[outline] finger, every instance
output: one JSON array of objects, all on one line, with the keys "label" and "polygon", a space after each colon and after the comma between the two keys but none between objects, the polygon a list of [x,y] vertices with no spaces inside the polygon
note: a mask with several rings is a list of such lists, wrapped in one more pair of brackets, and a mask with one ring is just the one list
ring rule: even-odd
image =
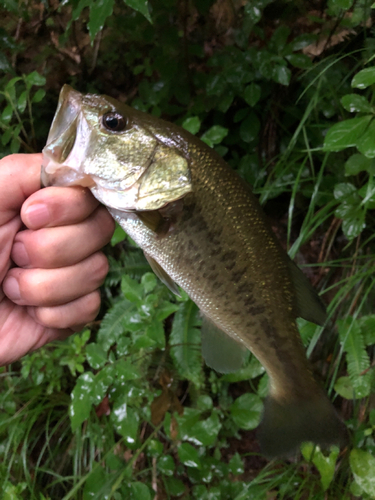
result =
[{"label": "finger", "polygon": [[19,232],[14,241],[11,257],[16,265],[25,268],[39,268],[46,269],[70,266],[80,262],[99,250],[110,241],[115,226],[114,221],[105,207],[99,206],[94,212],[81,223],[59,227],[43,228],[35,231],[27,230]]},{"label": "finger", "polygon": [[2,186],[0,201],[0,226],[2,226],[14,217],[18,215],[21,207],[25,200],[33,193],[40,189],[40,173],[42,161],[42,154],[15,154],[5,157],[0,160],[0,186]]},{"label": "finger", "polygon": [[53,227],[74,224],[80,222],[90,215],[97,207],[99,203],[87,188],[83,188],[78,185],[73,187],[50,187],[40,190],[29,197],[22,206],[21,217],[24,224],[30,229],[38,229],[44,227]]},{"label": "finger", "polygon": [[94,320],[98,314],[101,300],[99,291],[97,290],[68,303],[59,306],[51,307],[28,307],[28,312],[34,319],[38,323],[48,328],[80,330],[86,324]]},{"label": "finger", "polygon": [[12,268],[8,273],[3,283],[3,290],[7,297],[18,305],[39,306],[47,307],[61,305],[69,302],[87,294],[98,288],[103,282],[108,271],[108,261],[102,252],[97,252],[80,263],[71,266],[55,269],[30,269]]}]

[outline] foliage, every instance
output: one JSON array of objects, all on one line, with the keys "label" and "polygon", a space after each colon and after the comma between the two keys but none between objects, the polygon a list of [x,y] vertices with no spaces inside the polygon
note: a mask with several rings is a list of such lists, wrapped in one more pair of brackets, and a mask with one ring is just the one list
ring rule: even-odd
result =
[{"label": "foliage", "polygon": [[316,370],[321,373],[354,438],[346,449],[319,450],[306,443],[297,462],[268,463],[261,457],[255,435],[267,390],[267,375],[257,359],[250,357],[242,371],[221,376],[203,365],[200,350],[200,314],[184,292],[177,299],[156,278],[132,241],[118,227],[107,250],[110,270],[103,288],[103,306],[99,319],[68,340],[36,351],[12,366],[0,369],[0,478],[5,498],[126,499],[176,498],[209,500],[374,498],[375,414],[370,405],[375,389],[373,354],[375,318],[371,305],[374,300],[373,247],[375,195],[374,102],[375,69],[373,65],[374,33],[370,25],[371,1],[330,0],[319,15],[308,2],[283,2],[260,0],[256,2],[147,0],[68,0],[60,3],[7,1],[0,25],[0,99],[1,157],[12,152],[39,150],[44,145],[60,87],[67,82],[82,91],[110,94],[142,110],[175,121],[213,147],[246,180],[252,184],[293,257],[302,263],[319,262],[317,267],[308,266],[308,274],[329,299],[330,333],[305,321],[298,321],[302,338]]}]

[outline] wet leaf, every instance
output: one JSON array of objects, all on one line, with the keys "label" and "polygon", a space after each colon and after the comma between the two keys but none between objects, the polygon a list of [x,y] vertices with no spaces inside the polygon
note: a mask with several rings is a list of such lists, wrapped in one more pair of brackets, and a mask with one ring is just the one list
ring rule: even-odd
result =
[{"label": "wet leaf", "polygon": [[124,0],[125,4],[140,13],[151,23],[152,23],[152,19],[151,19],[148,7],[148,0]]},{"label": "wet leaf", "polygon": [[373,109],[371,105],[365,97],[357,94],[349,94],[341,97],[341,102],[343,106],[347,111],[352,112],[360,112],[371,113]]},{"label": "wet leaf", "polygon": [[175,464],[173,459],[170,455],[166,455],[160,457],[157,462],[157,467],[161,473],[166,475],[169,476],[173,476],[175,469]]},{"label": "wet leaf", "polygon": [[374,139],[375,135],[375,120],[372,120],[369,125],[364,132],[358,139],[356,143],[358,150],[368,158],[375,158],[375,143]]},{"label": "wet leaf", "polygon": [[210,417],[193,425],[189,433],[189,440],[198,445],[209,446],[213,445],[217,439],[218,434],[222,426],[218,416],[217,412],[213,412]]},{"label": "wet leaf", "polygon": [[143,483],[138,481],[139,482],[135,482],[131,483],[131,491],[133,495],[133,498],[137,500],[151,500],[151,494],[149,489],[146,484]]},{"label": "wet leaf", "polygon": [[352,118],[338,123],[329,129],[325,138],[323,148],[324,151],[339,151],[348,147],[352,147],[356,145],[358,139],[363,135],[373,116],[367,116]]},{"label": "wet leaf", "polygon": [[375,172],[375,160],[371,158],[368,158],[362,154],[356,153],[349,157],[345,164],[345,175],[349,176],[350,175],[356,175],[362,171],[366,171],[374,176]]},{"label": "wet leaf", "polygon": [[263,408],[263,403],[260,397],[254,394],[247,393],[237,398],[231,406],[230,410],[232,417],[235,422],[241,429],[250,430],[256,428],[259,424]]},{"label": "wet leaf", "polygon": [[311,460],[318,470],[321,478],[321,482],[323,491],[327,490],[332,481],[334,476],[337,459],[340,451],[337,446],[331,446],[331,452],[327,455],[323,454],[319,447],[316,446],[311,443],[305,443],[302,447],[302,452],[306,460]]},{"label": "wet leaf", "polygon": [[312,62],[310,58],[307,55],[299,53],[300,54],[292,54],[285,56],[285,57],[292,66],[303,69],[308,69],[312,66]]},{"label": "wet leaf", "polygon": [[291,76],[291,71],[287,66],[279,65],[273,69],[272,75],[273,73],[273,78],[276,82],[286,86],[289,85]]},{"label": "wet leaf", "polygon": [[37,71],[32,71],[34,72],[29,73],[25,78],[27,85],[30,86],[34,85],[37,86],[42,86],[46,84],[46,78],[38,73]]},{"label": "wet leaf", "polygon": [[95,376],[90,372],[86,372],[79,376],[76,382],[76,384],[71,394],[71,402],[69,412],[72,430],[73,432],[89,417],[92,405],[93,398],[92,394],[95,382]]},{"label": "wet leaf", "polygon": [[255,106],[259,100],[260,98],[261,92],[261,88],[258,84],[254,83],[252,83],[246,87],[244,91],[244,98],[247,103],[251,106]]},{"label": "wet leaf", "polygon": [[201,140],[207,144],[211,147],[212,147],[217,144],[220,144],[224,138],[228,135],[228,129],[223,127],[219,125],[214,125],[201,136]]},{"label": "wet leaf", "polygon": [[231,473],[235,475],[239,475],[244,473],[244,466],[243,461],[238,452],[236,452],[231,459],[229,463],[229,469]]},{"label": "wet leaf", "polygon": [[357,449],[353,449],[350,454],[350,459],[349,457],[350,464],[355,480],[360,487],[369,495],[373,497],[375,496],[375,458],[368,452],[363,450]]},{"label": "wet leaf", "polygon": [[28,93],[27,91],[23,91],[18,99],[17,105],[17,109],[21,112],[19,113],[23,113],[26,107],[27,103],[27,97]]},{"label": "wet leaf", "polygon": [[86,357],[88,362],[92,368],[97,369],[101,368],[105,364],[107,360],[107,356],[105,351],[104,350],[100,345],[95,343],[91,343],[86,346]]},{"label": "wet leaf", "polygon": [[334,190],[334,198],[338,200],[347,200],[348,196],[349,196],[357,191],[356,187],[351,183],[340,183],[335,185]]},{"label": "wet leaf", "polygon": [[178,448],[178,455],[181,462],[186,466],[200,469],[202,465],[199,457],[198,450],[188,443],[182,443]]},{"label": "wet leaf", "polygon": [[88,27],[90,35],[91,41],[93,41],[98,32],[102,30],[104,26],[106,19],[111,15],[113,10],[114,0],[97,0],[91,3],[90,8],[90,18],[88,23]]},{"label": "wet leaf", "polygon": [[337,379],[335,383],[334,388],[337,393],[344,398],[349,400],[354,399],[354,394],[355,396],[353,385],[349,377],[347,376],[342,376]]},{"label": "wet leaf", "polygon": [[123,294],[128,300],[137,304],[141,304],[143,297],[143,289],[141,285],[134,279],[127,275],[124,275],[121,281],[121,290]]},{"label": "wet leaf", "polygon": [[375,82],[375,67],[370,67],[362,70],[354,76],[353,80],[352,78],[351,86],[355,88],[364,89],[371,85]]},{"label": "wet leaf", "polygon": [[117,399],[114,403],[110,417],[113,424],[116,430],[124,439],[127,445],[132,449],[136,445],[136,441],[138,433],[139,421],[139,415],[133,408],[129,407],[128,403]]},{"label": "wet leaf", "polygon": [[44,97],[45,97],[46,93],[47,92],[43,89],[38,89],[33,96],[31,100],[32,103],[37,103],[41,102]]},{"label": "wet leaf", "polygon": [[182,124],[182,127],[194,135],[197,134],[200,128],[201,124],[200,118],[197,116],[186,118]]},{"label": "wet leaf", "polygon": [[260,129],[260,122],[257,116],[254,112],[251,112],[249,116],[243,120],[240,126],[240,137],[244,142],[248,143],[256,139]]},{"label": "wet leaf", "polygon": [[126,238],[126,234],[122,227],[116,223],[116,227],[111,239],[111,246],[114,246],[121,242]]}]

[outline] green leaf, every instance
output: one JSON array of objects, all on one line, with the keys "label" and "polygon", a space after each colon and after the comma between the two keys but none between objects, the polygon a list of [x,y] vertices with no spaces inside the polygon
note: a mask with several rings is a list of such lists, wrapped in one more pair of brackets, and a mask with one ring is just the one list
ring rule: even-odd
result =
[{"label": "green leaf", "polygon": [[365,345],[368,346],[375,344],[375,315],[366,315],[368,316],[364,316],[358,320],[359,322],[364,341]]},{"label": "green leaf", "polygon": [[151,494],[149,489],[146,484],[143,483],[138,481],[139,482],[134,482],[130,485],[133,496],[134,499],[139,500],[151,500]]},{"label": "green leaf", "polygon": [[372,120],[369,125],[360,137],[356,140],[356,145],[359,151],[367,157],[370,158],[375,158],[375,143],[374,139],[375,135],[375,120]]},{"label": "green leaf", "polygon": [[230,472],[234,475],[239,475],[244,473],[244,466],[243,461],[238,452],[236,452],[231,459],[229,463],[229,468]]},{"label": "green leaf", "polygon": [[281,84],[287,86],[289,85],[291,77],[291,70],[286,66],[282,65],[278,65],[273,68],[272,75],[273,78],[276,82]]},{"label": "green leaf", "polygon": [[182,127],[189,132],[194,135],[198,133],[200,129],[201,125],[201,121],[199,117],[198,116],[194,116],[192,117],[186,118],[182,124]]},{"label": "green leaf", "polygon": [[172,358],[179,374],[182,378],[186,378],[199,385],[202,370],[201,343],[200,330],[197,329],[198,323],[198,308],[191,300],[182,303],[175,315],[169,341]]},{"label": "green leaf", "polygon": [[116,227],[112,237],[111,240],[111,246],[114,246],[121,242],[126,238],[126,234],[122,227],[116,223]]},{"label": "green leaf", "polygon": [[341,102],[343,106],[347,111],[352,112],[359,112],[370,113],[374,110],[371,105],[366,98],[360,95],[356,94],[347,94],[341,98]]},{"label": "green leaf", "polygon": [[98,334],[97,341],[106,352],[118,339],[126,330],[128,316],[135,308],[134,304],[125,299],[116,303],[107,313],[102,320]]},{"label": "green leaf", "polygon": [[4,124],[8,124],[10,121],[12,117],[13,113],[13,108],[9,103],[4,109],[1,115],[1,122]]},{"label": "green leaf", "polygon": [[353,449],[350,454],[349,460],[350,464],[355,480],[360,487],[369,495],[374,498],[375,494],[375,458],[367,451],[362,450],[358,449]]},{"label": "green leaf", "polygon": [[356,175],[362,171],[366,171],[372,175],[375,174],[375,159],[365,157],[363,154],[356,153],[349,157],[345,164],[345,175],[349,176],[350,175]]},{"label": "green leaf", "polygon": [[298,51],[314,43],[318,39],[317,35],[313,34],[304,34],[297,36],[290,44],[290,45],[293,51]]},{"label": "green leaf", "polygon": [[348,197],[357,191],[356,187],[351,183],[340,183],[335,185],[334,190],[334,198],[338,200],[347,200]]},{"label": "green leaf", "polygon": [[17,105],[17,109],[21,112],[19,113],[23,113],[26,107],[27,103],[27,97],[28,93],[27,91],[23,91],[18,99]]},{"label": "green leaf", "polygon": [[[365,210],[361,207],[353,207],[352,205],[348,205],[345,216],[343,219],[342,228],[345,235],[349,240],[356,238],[363,230],[366,226],[365,219]],[[337,209],[335,213],[337,217]]]},{"label": "green leaf", "polygon": [[139,421],[139,415],[133,408],[129,407],[128,403],[117,399],[114,403],[110,417],[113,424],[116,430],[124,439],[127,445],[132,449],[136,445],[136,441],[138,433]]},{"label": "green leaf", "polygon": [[128,381],[137,379],[141,377],[139,370],[136,364],[134,364],[128,359],[122,359],[117,361],[115,365],[115,370],[118,381],[122,384]]},{"label": "green leaf", "polygon": [[349,119],[335,124],[328,131],[324,140],[323,151],[339,151],[348,147],[352,147],[356,145],[357,141],[364,133],[373,117],[367,115],[366,116]]},{"label": "green leaf", "polygon": [[124,0],[125,4],[129,6],[131,8],[142,14],[151,24],[152,22],[148,7],[148,0]]},{"label": "green leaf", "polygon": [[257,138],[260,128],[260,122],[257,116],[254,112],[251,112],[249,116],[243,120],[240,126],[240,136],[243,141],[247,143],[251,142]]},{"label": "green leaf", "polygon": [[164,479],[164,485],[166,490],[169,495],[173,497],[177,496],[178,497],[184,494],[185,492],[185,486],[183,482],[179,479],[175,477],[169,477]]},{"label": "green leaf", "polygon": [[311,443],[304,443],[301,448],[304,456],[307,460],[311,460],[318,470],[320,475],[323,491],[327,490],[333,479],[335,471],[337,459],[340,451],[337,446],[332,446],[329,455],[324,455],[320,449]]},{"label": "green leaf", "polygon": [[349,400],[354,399],[355,395],[355,393],[352,382],[349,377],[345,376],[342,376],[337,379],[334,385],[334,388],[337,393],[342,397]]},{"label": "green leaf", "polygon": [[138,282],[127,275],[124,275],[121,281],[121,290],[123,294],[129,301],[137,304],[141,304],[143,299],[143,290],[142,286]]},{"label": "green leaf", "polygon": [[188,439],[197,445],[212,446],[215,442],[217,440],[218,434],[222,426],[219,420],[217,412],[213,412],[210,417],[193,425],[190,430]]},{"label": "green leaf", "polygon": [[223,375],[221,379],[224,381],[232,383],[255,378],[264,373],[265,369],[255,356],[252,355],[248,364],[247,364],[242,368],[234,373],[230,373]]},{"label": "green leaf", "polygon": [[71,427],[73,432],[89,417],[92,405],[92,392],[94,388],[95,378],[91,372],[86,372],[79,376],[76,382],[76,384],[71,394],[71,402],[69,410],[69,414],[71,423]]},{"label": "green leaf", "polygon": [[182,443],[178,448],[178,455],[180,460],[185,466],[200,469],[202,466],[201,461],[199,457],[198,450],[188,443]]},{"label": "green leaf", "polygon": [[96,494],[103,493],[102,489],[107,479],[107,474],[104,468],[100,464],[96,463],[95,464],[94,469],[90,473],[87,478],[84,484],[83,495],[83,500],[90,500],[95,498]]},{"label": "green leaf", "polygon": [[307,55],[299,53],[300,54],[292,54],[285,56],[285,57],[292,66],[303,69],[308,69],[312,66],[312,62],[310,58]]},{"label": "green leaf", "polygon": [[241,429],[250,430],[256,428],[259,424],[261,417],[263,409],[263,403],[260,397],[254,394],[246,393],[236,399],[230,408],[231,415],[234,421]]},{"label": "green leaf", "polygon": [[102,30],[104,26],[106,19],[112,14],[113,10],[114,0],[97,0],[90,4],[90,16],[88,24],[88,27],[91,41],[93,41],[98,32]]},{"label": "green leaf", "polygon": [[36,71],[31,72],[33,73],[28,74],[25,78],[27,84],[30,88],[32,85],[39,86],[44,86],[46,83],[46,78],[41,75]]},{"label": "green leaf", "polygon": [[217,144],[220,144],[224,138],[228,135],[228,129],[220,126],[221,125],[214,125],[201,136],[201,140],[211,147],[212,147]]},{"label": "green leaf", "polygon": [[330,0],[330,2],[331,6],[346,10],[350,8],[351,8],[352,5],[354,0]]},{"label": "green leaf", "polygon": [[347,356],[347,361],[348,373],[353,385],[357,397],[365,397],[361,395],[366,389],[363,384],[363,377],[362,373],[370,367],[370,360],[366,350],[359,322],[349,317],[345,320],[338,320],[337,324],[340,339]]},{"label": "green leaf", "polygon": [[38,103],[42,101],[46,94],[46,91],[43,89],[38,89],[33,96],[31,100],[32,103]]},{"label": "green leaf", "polygon": [[166,475],[169,476],[173,476],[175,469],[175,464],[173,459],[172,456],[168,455],[164,455],[159,458],[157,462],[157,467],[161,473]]},{"label": "green leaf", "polygon": [[107,359],[106,352],[100,345],[95,343],[91,343],[86,346],[86,357],[88,362],[92,368],[97,369],[101,368],[106,363]]},{"label": "green leaf", "polygon": [[252,83],[246,87],[244,91],[244,98],[247,103],[252,107],[256,105],[260,98],[261,94],[261,88],[258,84],[254,83]]},{"label": "green leaf", "polygon": [[364,89],[371,85],[375,82],[375,67],[370,67],[362,70],[354,76],[353,80],[352,78],[351,86],[355,88]]}]

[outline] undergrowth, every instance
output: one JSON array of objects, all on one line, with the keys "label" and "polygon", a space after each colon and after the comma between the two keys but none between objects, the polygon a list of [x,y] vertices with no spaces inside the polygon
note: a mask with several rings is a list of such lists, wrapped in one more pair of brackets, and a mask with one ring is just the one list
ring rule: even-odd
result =
[{"label": "undergrowth", "polygon": [[179,123],[217,150],[255,189],[281,242],[306,273],[328,306],[329,322],[325,329],[299,319],[298,326],[313,366],[353,436],[347,448],[322,451],[306,442],[295,460],[268,462],[261,456],[255,434],[267,389],[267,376],[256,358],[250,356],[245,367],[235,374],[221,375],[203,365],[200,350],[200,317],[197,308],[184,293],[177,299],[155,278],[142,254],[118,226],[107,252],[111,268],[102,290],[103,306],[99,318],[80,333],[61,343],[51,344],[0,370],[0,477],[4,499],[170,499],[229,500],[375,498],[375,471],[374,346],[375,335],[374,292],[375,124],[375,72],[371,1],[331,0],[325,3],[260,0],[256,2],[151,0],[87,2],[83,0],[45,3],[27,1],[19,5],[7,0],[0,24],[0,103],[1,155],[42,149],[62,84],[69,83],[82,92],[107,93],[137,108]]}]

